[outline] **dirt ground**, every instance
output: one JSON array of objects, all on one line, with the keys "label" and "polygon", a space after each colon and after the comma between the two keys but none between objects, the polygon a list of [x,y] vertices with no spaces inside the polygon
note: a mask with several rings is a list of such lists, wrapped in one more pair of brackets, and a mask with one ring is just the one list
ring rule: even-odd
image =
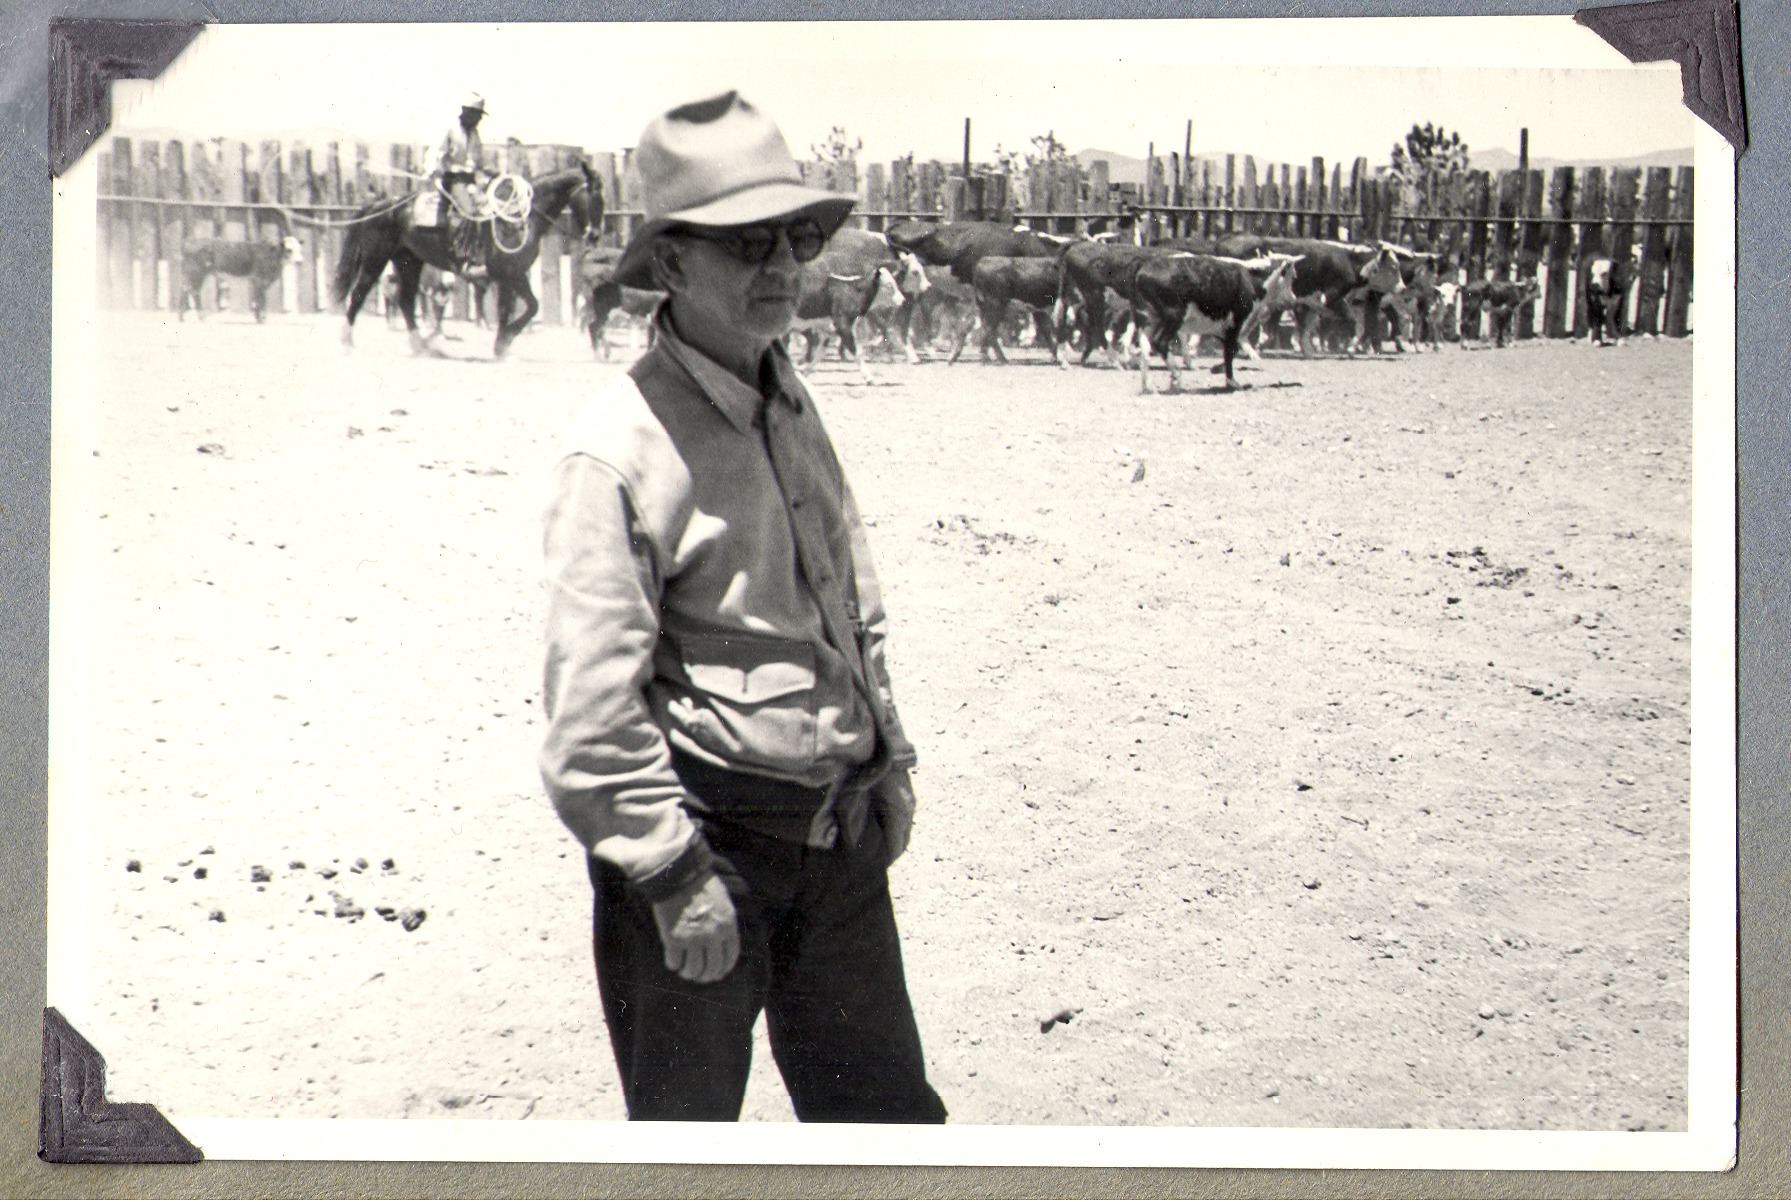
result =
[{"label": "dirt ground", "polygon": [[[1686,1126],[1691,353],[1687,343],[1596,349],[1557,343],[1356,360],[1273,358],[1245,366],[1246,391],[1140,395],[1135,375],[1049,368],[1034,351],[1012,366],[875,363],[873,384],[830,362],[814,370],[831,430],[866,513],[893,620],[890,654],[899,705],[922,758],[915,842],[891,874],[918,1017],[936,1084],[958,1123],[1677,1129]],[[336,345],[337,318],[217,316],[203,323],[132,312],[105,317],[98,495],[55,499],[88,513],[98,573],[94,983],[85,1032],[109,1059],[111,1096],[194,1117],[621,1118],[590,964],[588,882],[539,785],[540,517],[559,438],[585,397],[626,362],[598,363],[570,329],[537,327],[494,364],[486,334],[450,321],[449,359],[412,359],[401,336],[366,318],[353,356]],[[773,1066],[760,1054],[745,1117],[790,1119]]]}]

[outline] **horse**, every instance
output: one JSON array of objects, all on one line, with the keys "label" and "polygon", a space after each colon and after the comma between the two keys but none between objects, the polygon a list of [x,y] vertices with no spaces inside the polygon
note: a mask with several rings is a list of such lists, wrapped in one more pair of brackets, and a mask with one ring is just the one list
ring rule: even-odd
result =
[{"label": "horse", "polygon": [[[350,222],[333,281],[336,299],[346,305],[342,344],[352,348],[354,318],[389,262],[397,269],[400,302],[414,354],[430,350],[430,341],[419,332],[415,312],[419,279],[425,263],[456,274],[464,269],[452,253],[448,229],[414,224],[414,192],[401,198],[376,201],[362,208]],[[577,167],[554,172],[533,182],[533,201],[526,227],[518,234],[515,226],[497,219],[486,265],[490,281],[497,288],[495,358],[502,358],[515,338],[540,309],[527,275],[538,255],[540,239],[565,211],[581,236],[600,226],[604,206],[602,184],[586,163]],[[523,302],[520,316],[509,316],[515,300]]]}]

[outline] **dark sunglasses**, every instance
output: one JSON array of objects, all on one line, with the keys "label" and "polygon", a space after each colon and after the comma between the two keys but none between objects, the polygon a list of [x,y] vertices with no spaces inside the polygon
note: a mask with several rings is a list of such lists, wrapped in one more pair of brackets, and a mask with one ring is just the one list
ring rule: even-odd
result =
[{"label": "dark sunglasses", "polygon": [[806,218],[784,223],[770,223],[722,227],[685,226],[678,230],[679,234],[720,245],[733,257],[747,264],[763,265],[775,254],[780,233],[787,239],[794,259],[798,262],[808,262],[816,258],[824,248],[832,231],[816,219]]}]

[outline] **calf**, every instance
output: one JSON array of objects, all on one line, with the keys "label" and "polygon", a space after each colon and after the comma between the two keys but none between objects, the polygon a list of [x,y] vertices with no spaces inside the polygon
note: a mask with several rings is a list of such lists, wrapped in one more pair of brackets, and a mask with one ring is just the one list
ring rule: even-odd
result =
[{"label": "calf", "polygon": [[1608,259],[1596,259],[1588,264],[1583,288],[1586,304],[1589,341],[1599,345],[1622,344],[1624,337],[1624,314],[1631,266],[1628,262],[1617,264]]},{"label": "calf", "polygon": [[910,327],[911,342],[930,347],[943,337],[950,349],[948,362],[955,363],[978,320],[976,295],[973,287],[958,280],[950,272],[928,272],[922,271],[927,286],[913,300]]},{"label": "calf", "polygon": [[1503,347],[1510,318],[1521,306],[1537,299],[1540,294],[1540,282],[1533,278],[1520,282],[1498,280],[1474,280],[1462,288],[1462,347],[1466,348],[1469,328],[1477,328],[1481,313],[1487,315],[1488,334],[1482,341],[1493,341],[1497,347]]},{"label": "calf", "polygon": [[1351,354],[1366,348],[1377,354],[1381,352],[1380,322],[1383,314],[1390,317],[1395,348],[1403,352],[1398,330],[1409,300],[1404,297],[1406,287],[1398,251],[1384,244],[1360,270],[1360,283],[1344,295],[1353,320],[1354,335],[1349,348]]},{"label": "calf", "polygon": [[899,273],[886,266],[879,267],[878,289],[864,318],[869,331],[879,336],[892,355],[898,347],[911,364],[920,360],[914,348],[911,335],[915,307],[919,296],[931,285],[916,258],[904,252],[898,255],[901,265]]},{"label": "calf", "polygon": [[[452,289],[458,278],[452,273],[444,272],[433,265],[425,264],[420,275],[417,294],[418,317],[420,324],[430,327],[430,338],[440,336]],[[382,298],[386,322],[389,328],[401,324],[403,318],[400,285],[396,270],[390,269],[383,280]]]},{"label": "calf", "polygon": [[979,317],[983,331],[982,352],[985,359],[992,348],[999,362],[1008,362],[1001,346],[1000,331],[1010,304],[1017,303],[1030,313],[1038,338],[1061,367],[1068,367],[1059,351],[1053,315],[1058,298],[1059,271],[1057,262],[1051,259],[985,256],[975,265],[973,281]]},{"label": "calf", "polygon": [[[1247,265],[1237,260],[1193,254],[1176,254],[1141,261],[1134,274],[1130,293],[1148,325],[1150,348],[1140,359],[1141,391],[1148,391],[1149,353],[1161,354],[1171,373],[1171,391],[1180,388],[1180,377],[1170,351],[1179,349],[1185,368],[1189,342],[1199,335],[1216,334],[1222,341],[1223,369],[1228,390],[1238,388],[1233,369],[1242,329],[1256,307],[1260,287]],[[1296,266],[1292,260],[1276,264],[1268,280],[1276,283]]]},{"label": "calf", "polygon": [[285,263],[300,256],[302,248],[296,239],[287,234],[279,243],[253,242],[222,239],[195,239],[183,247],[181,289],[177,316],[183,321],[189,303],[202,320],[204,315],[198,290],[209,276],[226,275],[244,278],[248,281],[250,308],[257,322],[265,321],[265,294],[267,287],[280,277]]}]

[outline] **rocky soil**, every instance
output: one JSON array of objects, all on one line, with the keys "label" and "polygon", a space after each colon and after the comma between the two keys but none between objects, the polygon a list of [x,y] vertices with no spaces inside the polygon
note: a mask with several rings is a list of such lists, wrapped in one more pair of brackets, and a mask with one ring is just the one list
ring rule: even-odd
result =
[{"label": "rocky soil", "polygon": [[[1136,377],[1105,369],[1054,370],[1024,350],[1013,366],[874,364],[872,384],[829,362],[815,369],[827,418],[867,516],[889,603],[897,697],[922,758],[916,838],[892,873],[917,1012],[938,1088],[961,1123],[1684,1129],[1686,1103],[1690,616],[1690,346],[1662,341],[1600,351],[1557,343],[1361,360],[1272,358],[1246,367],[1246,391],[1139,395]],[[539,738],[539,518],[559,437],[584,396],[615,373],[566,329],[538,328],[495,364],[485,334],[451,323],[446,359],[411,359],[400,335],[366,321],[348,357],[330,319],[173,321],[123,313],[105,318],[94,495],[56,499],[81,511],[96,572],[90,998],[62,1004],[109,1059],[112,1096],[191,1116],[621,1118],[589,961],[589,894],[579,854],[542,796],[531,758]],[[746,1117],[791,1117],[768,1056],[759,1057]]]}]

